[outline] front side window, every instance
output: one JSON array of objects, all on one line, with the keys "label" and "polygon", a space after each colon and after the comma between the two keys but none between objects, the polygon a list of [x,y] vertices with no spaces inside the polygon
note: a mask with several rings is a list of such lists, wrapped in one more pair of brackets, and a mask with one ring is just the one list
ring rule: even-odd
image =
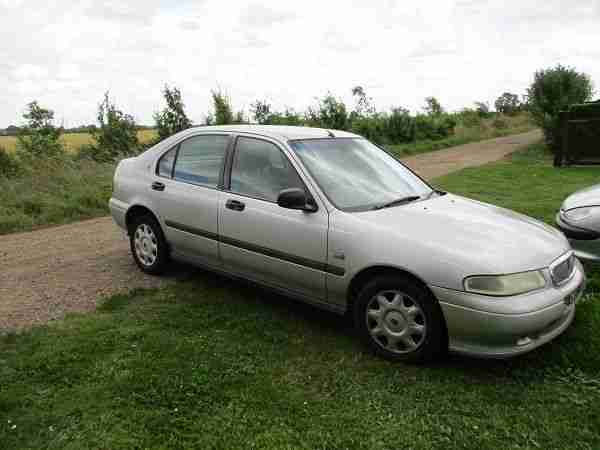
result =
[{"label": "front side window", "polygon": [[354,138],[328,138],[293,141],[290,145],[326,195],[338,209],[350,211],[361,211],[375,208],[398,199],[409,197],[423,198],[433,191],[427,184],[387,153],[364,139]]},{"label": "front side window", "polygon": [[231,172],[230,190],[232,192],[269,201],[276,202],[281,190],[291,188],[305,188],[297,173],[281,150],[275,145],[266,141],[250,138],[240,137],[237,142]]},{"label": "front side window", "polygon": [[180,144],[176,159],[173,178],[176,180],[211,187],[217,187],[219,182],[219,178],[229,137],[222,135],[205,135],[191,137]]}]

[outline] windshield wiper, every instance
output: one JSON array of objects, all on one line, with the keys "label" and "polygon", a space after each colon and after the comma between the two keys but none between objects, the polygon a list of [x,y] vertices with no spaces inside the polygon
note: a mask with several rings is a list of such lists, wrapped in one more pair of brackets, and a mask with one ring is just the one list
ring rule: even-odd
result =
[{"label": "windshield wiper", "polygon": [[422,197],[414,195],[412,196],[408,196],[399,198],[383,204],[377,205],[372,208],[372,210],[377,210],[386,208],[403,204],[412,202],[417,200],[421,198]]},{"label": "windshield wiper", "polygon": [[425,200],[427,200],[431,198],[434,194],[437,194],[438,196],[442,196],[447,194],[447,192],[439,190],[433,190],[426,196]]}]

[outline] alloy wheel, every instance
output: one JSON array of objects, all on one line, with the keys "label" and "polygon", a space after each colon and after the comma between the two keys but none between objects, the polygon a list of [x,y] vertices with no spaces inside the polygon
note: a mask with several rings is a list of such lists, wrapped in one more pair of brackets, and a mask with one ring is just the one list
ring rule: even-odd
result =
[{"label": "alloy wheel", "polygon": [[424,313],[418,302],[408,295],[398,290],[386,290],[379,292],[371,298],[366,309],[366,324],[372,339],[380,346],[388,351],[399,354],[404,354],[412,352],[419,348],[426,336],[427,326]]}]

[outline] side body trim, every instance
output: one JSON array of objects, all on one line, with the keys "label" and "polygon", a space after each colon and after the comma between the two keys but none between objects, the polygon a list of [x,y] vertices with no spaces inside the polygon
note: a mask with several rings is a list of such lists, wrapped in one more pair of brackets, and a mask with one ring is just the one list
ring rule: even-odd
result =
[{"label": "side body trim", "polygon": [[254,244],[223,236],[193,227],[168,220],[165,220],[165,224],[172,228],[199,236],[217,241],[229,245],[240,248],[267,256],[285,261],[338,276],[342,276],[346,273],[344,268],[321,262],[312,260],[266,247],[259,246]]}]

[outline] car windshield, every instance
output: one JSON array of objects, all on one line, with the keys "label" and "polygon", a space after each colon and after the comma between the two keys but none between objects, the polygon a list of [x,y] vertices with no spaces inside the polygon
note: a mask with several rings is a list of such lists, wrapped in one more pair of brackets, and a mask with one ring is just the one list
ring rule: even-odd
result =
[{"label": "car windshield", "polygon": [[404,203],[429,196],[433,191],[427,184],[383,150],[364,139],[354,138],[328,138],[324,139],[297,140],[289,143],[330,201],[339,209],[346,211],[362,211]]}]

